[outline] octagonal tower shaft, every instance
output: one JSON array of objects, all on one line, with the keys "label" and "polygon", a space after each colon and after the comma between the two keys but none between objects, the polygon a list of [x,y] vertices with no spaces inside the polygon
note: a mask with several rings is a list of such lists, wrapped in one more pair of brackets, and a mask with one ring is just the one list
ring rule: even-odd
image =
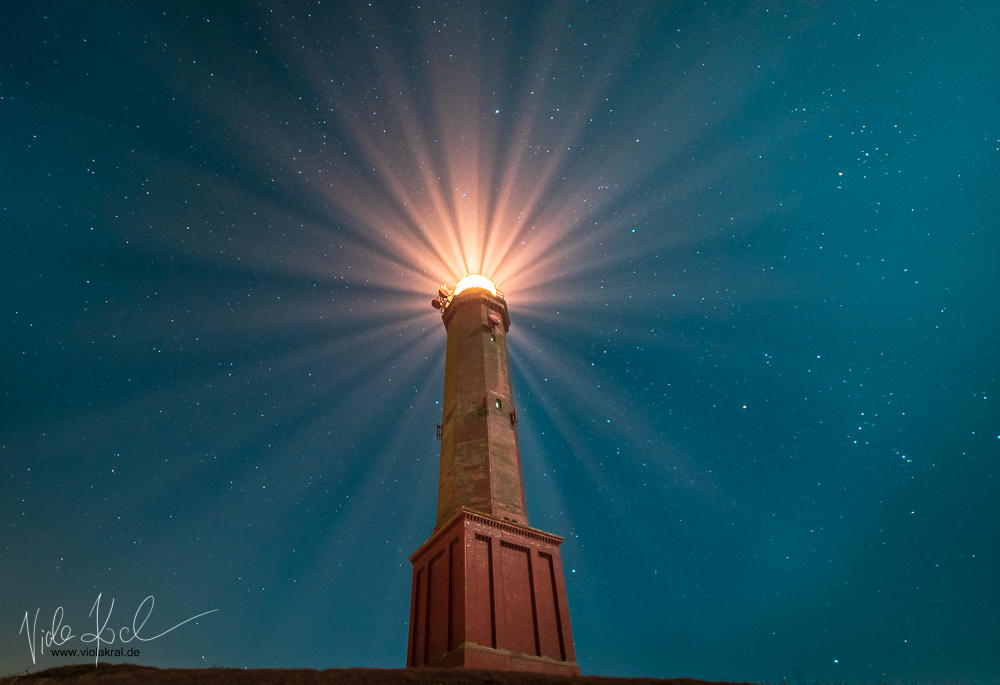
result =
[{"label": "octagonal tower shaft", "polygon": [[[442,317],[447,331],[447,342],[436,531],[463,509],[528,526],[522,471],[516,429],[516,410],[511,388],[506,334],[509,330],[510,322],[506,302],[482,288],[472,288],[454,297]],[[490,314],[495,314],[501,321],[491,327]]]}]

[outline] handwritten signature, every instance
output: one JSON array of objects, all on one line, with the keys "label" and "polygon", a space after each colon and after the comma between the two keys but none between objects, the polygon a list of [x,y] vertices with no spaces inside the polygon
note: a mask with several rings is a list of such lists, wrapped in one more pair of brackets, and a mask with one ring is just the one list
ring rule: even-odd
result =
[{"label": "handwritten signature", "polygon": [[[131,629],[125,625],[116,633],[114,629],[107,626],[114,608],[114,598],[102,625],[100,617],[100,603],[103,592],[99,594],[88,616],[95,618],[95,632],[78,635],[79,639],[85,643],[95,643],[95,655],[99,655],[101,651],[100,644],[112,645],[116,639],[123,643],[129,643],[136,639],[145,642],[155,640],[189,622],[218,610],[207,611],[192,617],[153,637],[143,637],[140,633],[153,610],[155,602],[153,595],[146,597],[138,608],[133,619]],[[63,625],[64,611],[61,605],[54,612],[50,630],[43,630],[40,643],[41,647],[40,653],[44,654],[45,647],[61,646],[75,637],[69,624]],[[29,626],[29,614],[26,610],[19,634],[26,631],[33,664],[36,663],[37,631],[37,621],[40,607],[36,612],[33,624]],[[148,602],[148,610],[140,623],[138,618]],[[95,656],[95,667],[97,664],[97,656]]]}]

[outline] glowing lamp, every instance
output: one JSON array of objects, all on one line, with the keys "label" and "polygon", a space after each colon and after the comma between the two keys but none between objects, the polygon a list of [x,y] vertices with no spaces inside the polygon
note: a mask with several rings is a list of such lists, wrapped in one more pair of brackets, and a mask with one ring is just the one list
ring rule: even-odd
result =
[{"label": "glowing lamp", "polygon": [[498,296],[497,284],[487,277],[482,275],[478,275],[466,274],[456,285],[454,290],[452,296],[457,296],[465,290],[473,288],[479,288],[487,290],[494,296]]}]

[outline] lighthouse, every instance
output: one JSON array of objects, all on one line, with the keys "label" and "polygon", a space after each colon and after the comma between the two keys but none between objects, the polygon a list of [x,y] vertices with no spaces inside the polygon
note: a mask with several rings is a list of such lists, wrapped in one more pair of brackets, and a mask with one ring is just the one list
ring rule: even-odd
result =
[{"label": "lighthouse", "polygon": [[518,415],[510,380],[507,339],[511,321],[505,299],[489,277],[468,274],[452,288],[442,287],[431,304],[441,311],[447,337],[442,421],[438,429],[441,444],[436,524],[430,538],[408,558],[413,565],[407,667],[454,667],[544,672],[578,676],[560,554],[561,537],[529,527],[517,433]]}]

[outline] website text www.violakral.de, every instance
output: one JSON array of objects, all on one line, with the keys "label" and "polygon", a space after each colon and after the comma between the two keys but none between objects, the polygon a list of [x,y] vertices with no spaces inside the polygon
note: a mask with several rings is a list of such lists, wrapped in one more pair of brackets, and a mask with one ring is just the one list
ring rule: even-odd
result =
[{"label": "website text www.violakral.de", "polygon": [[140,655],[140,650],[136,648],[123,648],[113,649],[109,648],[93,649],[84,648],[80,649],[49,649],[50,656],[60,657],[131,657]]}]

